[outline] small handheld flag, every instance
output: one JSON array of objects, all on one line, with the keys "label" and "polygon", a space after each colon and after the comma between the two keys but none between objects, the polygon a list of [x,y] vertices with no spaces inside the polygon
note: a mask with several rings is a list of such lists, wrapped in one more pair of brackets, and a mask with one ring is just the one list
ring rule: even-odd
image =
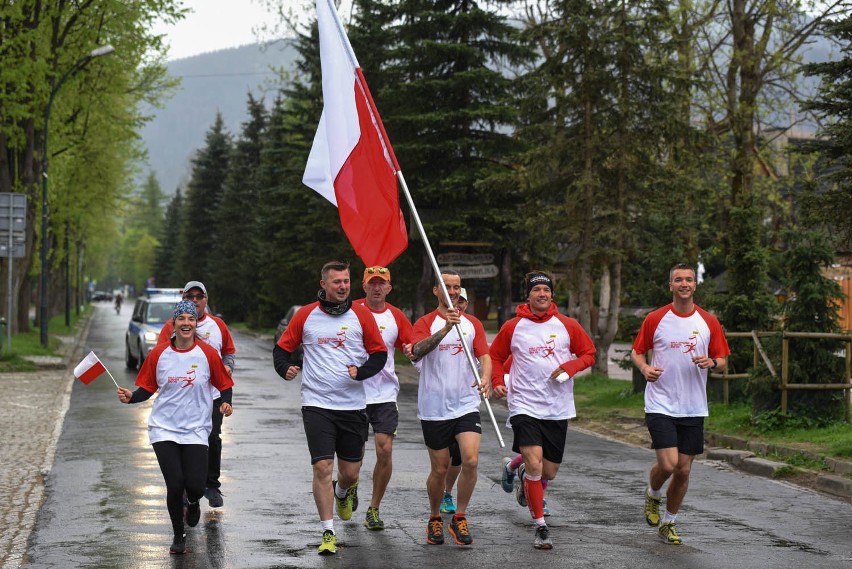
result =
[{"label": "small handheld flag", "polygon": [[99,376],[105,372],[109,375],[116,387],[118,387],[118,384],[94,352],[90,351],[88,355],[74,368],[74,373],[75,377],[87,385]]}]

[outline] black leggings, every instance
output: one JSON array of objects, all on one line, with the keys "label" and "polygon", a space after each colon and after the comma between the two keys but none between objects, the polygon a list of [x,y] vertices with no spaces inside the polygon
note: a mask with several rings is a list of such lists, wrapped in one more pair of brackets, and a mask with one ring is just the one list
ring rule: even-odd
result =
[{"label": "black leggings", "polygon": [[189,502],[197,502],[204,495],[208,460],[208,446],[199,444],[191,445],[180,444],[170,441],[163,441],[152,444],[166,484],[167,492],[166,502],[175,535],[182,534],[184,529],[183,514],[183,496],[185,491]]}]

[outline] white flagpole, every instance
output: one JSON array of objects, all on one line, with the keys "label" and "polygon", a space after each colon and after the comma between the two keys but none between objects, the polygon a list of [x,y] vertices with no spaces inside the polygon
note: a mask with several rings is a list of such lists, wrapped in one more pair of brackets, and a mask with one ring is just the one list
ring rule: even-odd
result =
[{"label": "white flagpole", "polygon": [[[452,307],[451,299],[445,285],[440,277],[440,269],[431,248],[403,175],[391,147],[373,99],[362,75],[356,58],[332,0],[318,0],[318,10],[320,1],[326,4],[331,15],[351,63],[356,70],[356,78],[367,99],[373,122],[378,128],[385,152],[391,163],[402,188],[421,238],[424,242],[425,248],[438,281],[447,306]],[[482,383],[475,361],[466,343],[460,326],[455,324],[455,330],[459,335],[463,349],[478,386]],[[506,447],[499,428],[488,399],[483,396],[484,401],[501,447]]]},{"label": "white flagpole", "polygon": [[[396,173],[420,236],[423,242],[446,305],[452,307],[452,302],[447,289],[443,281],[440,277],[441,272],[420,219],[401,170],[397,170]],[[459,335],[463,349],[478,386],[482,384],[481,378],[474,359],[467,344],[464,339],[460,325],[456,324],[454,329]],[[483,395],[484,402],[491,420],[501,448],[506,447],[488,399]]]},{"label": "white flagpole", "polygon": [[102,366],[103,364],[104,369],[110,377],[117,388],[119,388],[119,386],[114,378],[109,371],[105,364],[101,361],[97,355],[92,352],[95,356],[98,361]]}]

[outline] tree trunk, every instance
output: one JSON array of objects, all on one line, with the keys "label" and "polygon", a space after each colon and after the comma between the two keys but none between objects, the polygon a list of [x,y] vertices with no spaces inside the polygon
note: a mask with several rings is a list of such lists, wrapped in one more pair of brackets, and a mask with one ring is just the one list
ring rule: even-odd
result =
[{"label": "tree trunk", "polygon": [[428,255],[424,250],[421,257],[422,261],[421,274],[417,287],[412,320],[415,321],[421,317],[426,313],[426,304],[425,300],[431,293],[434,282],[434,271]]},{"label": "tree trunk", "polygon": [[498,312],[498,327],[502,327],[503,323],[514,317],[513,305],[512,266],[511,249],[505,247],[501,252],[500,277],[500,298]]}]

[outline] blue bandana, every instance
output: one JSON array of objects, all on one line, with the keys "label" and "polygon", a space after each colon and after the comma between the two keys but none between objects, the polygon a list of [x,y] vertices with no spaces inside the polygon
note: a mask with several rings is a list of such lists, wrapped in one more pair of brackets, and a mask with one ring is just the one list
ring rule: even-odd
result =
[{"label": "blue bandana", "polygon": [[175,309],[173,315],[173,322],[176,318],[182,314],[190,314],[197,319],[198,317],[197,310],[194,303],[188,300],[181,300],[176,304]]}]

